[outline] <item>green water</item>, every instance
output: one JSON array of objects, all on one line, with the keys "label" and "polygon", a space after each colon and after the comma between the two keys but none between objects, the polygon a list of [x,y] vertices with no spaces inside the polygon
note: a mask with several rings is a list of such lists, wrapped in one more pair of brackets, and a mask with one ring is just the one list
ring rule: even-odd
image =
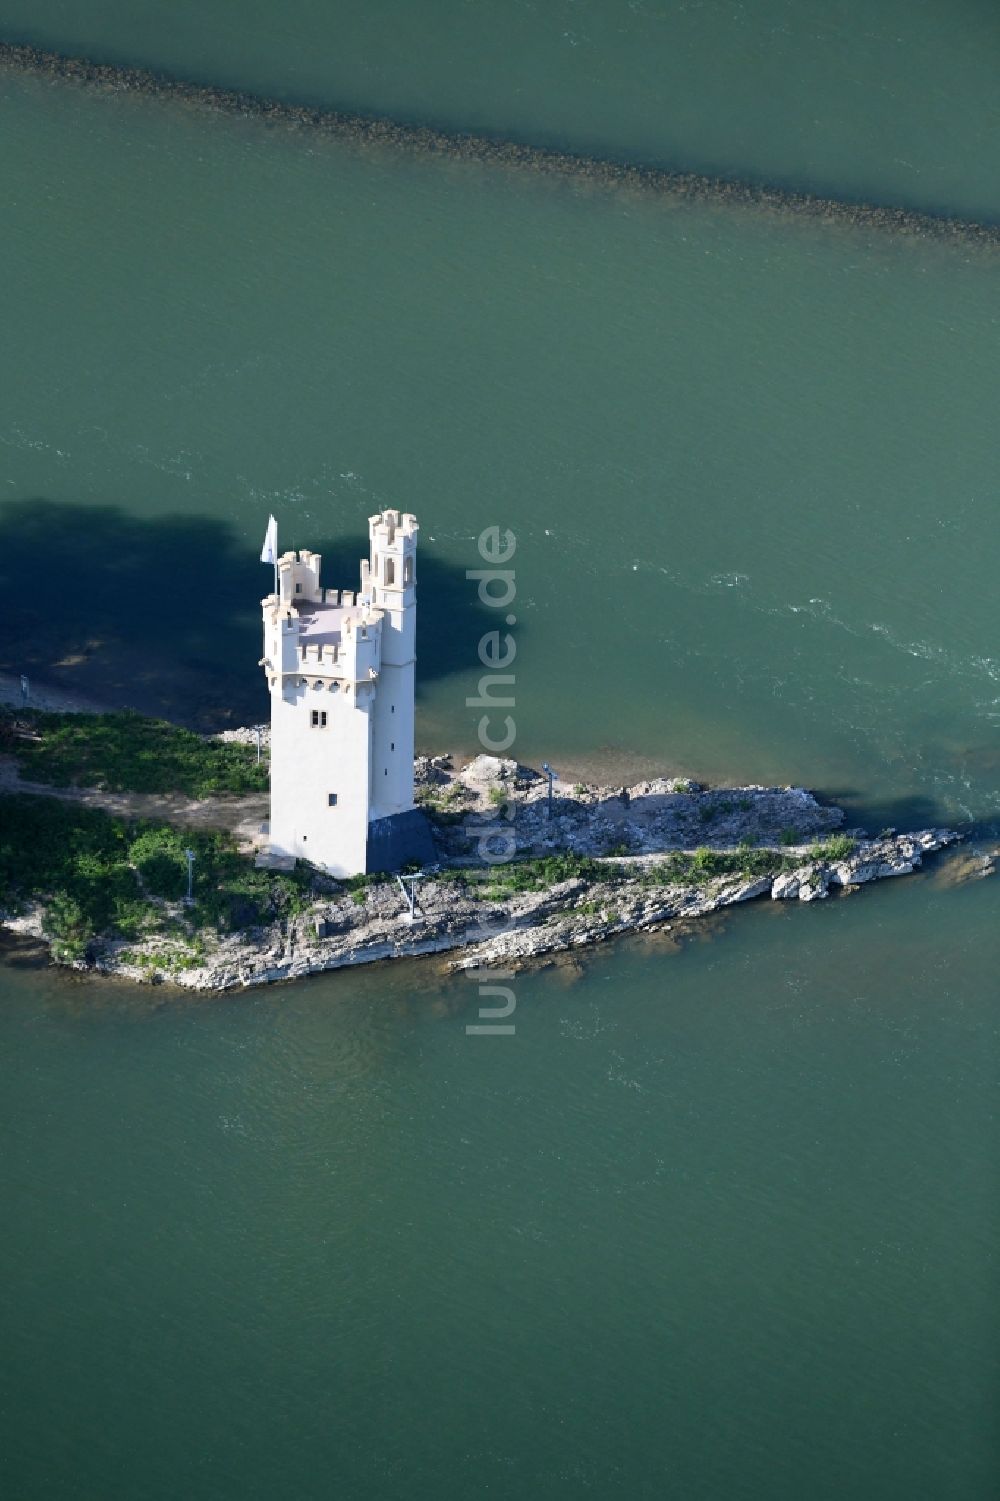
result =
[{"label": "green water", "polygon": [[999,958],[996,888],[944,891],[917,880],[818,910],[741,913],[725,936],[673,956],[637,947],[600,955],[568,989],[545,975],[518,979],[515,1038],[468,1038],[477,1000],[469,980],[439,990],[427,968],[342,976],[205,1004],[9,971],[0,1022],[5,1057],[3,1195],[8,1214],[0,1261],[8,1375],[2,1397],[9,1493],[21,1497],[327,1497],[649,1497],[978,1501],[995,1493],[999,1318],[995,1296],[997,1035],[993,983]]},{"label": "green water", "polygon": [[[465,578],[483,525],[517,534],[517,754],[576,772],[665,770],[816,785],[878,822],[997,817],[999,688],[995,388],[998,258],[987,253],[368,150],[153,102],[10,78],[0,81],[4,401],[0,413],[0,667],[210,724],[259,718],[259,539],[273,509],[284,545],[321,545],[332,581],[351,583],[368,512],[395,503],[421,516],[420,741],[429,748],[473,746],[477,643],[486,621]],[[997,887],[947,888],[933,875],[803,910],[749,909],[682,950],[638,943],[595,955],[580,973],[519,976],[514,1038],[474,1038],[476,987],[404,966],[205,1002],[82,981],[10,962],[0,972],[4,1121],[0,1461],[14,1497],[647,1496],[982,1501],[996,1492]],[[754,8],[573,6],[597,53],[557,39],[561,7],[443,6],[414,10],[241,6],[238,32],[226,7],[5,6],[1,33],[258,90],[985,215],[993,199],[990,11],[948,7]],[[657,26],[679,40],[667,53],[649,47]]]},{"label": "green water", "polygon": [[[605,193],[457,164],[413,162],[135,100],[123,102],[20,80],[4,90],[6,237],[14,271],[2,290],[12,378],[0,431],[11,509],[0,564],[14,608],[5,665],[42,675],[101,640],[88,666],[62,675],[147,706],[261,717],[256,601],[268,581],[254,561],[269,509],[278,515],[283,545],[321,544],[339,580],[352,581],[364,517],[379,503],[412,506],[423,518],[423,606],[435,619],[420,737],[429,748],[472,746],[478,711],[466,710],[481,629],[465,579],[480,528],[498,522],[518,536],[518,748],[572,775],[592,763],[812,783],[880,806],[922,798],[954,818],[995,808],[998,654],[993,582],[998,574],[993,385],[1000,260],[933,245]],[[163,533],[166,512],[210,520],[222,530]],[[43,547],[59,582],[48,599],[39,592],[31,561]],[[89,513],[112,504],[131,518],[121,531]]]}]

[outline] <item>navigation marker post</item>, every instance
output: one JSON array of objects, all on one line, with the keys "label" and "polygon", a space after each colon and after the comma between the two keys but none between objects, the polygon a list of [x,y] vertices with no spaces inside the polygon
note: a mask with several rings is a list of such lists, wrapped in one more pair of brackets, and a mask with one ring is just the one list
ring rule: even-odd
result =
[{"label": "navigation marker post", "polygon": [[558,773],[546,762],[542,762],[542,769],[548,778],[548,789],[547,816],[551,818],[553,810],[553,786],[554,780],[558,778]]},{"label": "navigation marker post", "polygon": [[424,872],[419,872],[403,876],[397,874],[396,879],[408,905],[408,911],[404,916],[404,921],[413,923],[421,920],[416,912],[415,891],[415,883],[424,878]]}]

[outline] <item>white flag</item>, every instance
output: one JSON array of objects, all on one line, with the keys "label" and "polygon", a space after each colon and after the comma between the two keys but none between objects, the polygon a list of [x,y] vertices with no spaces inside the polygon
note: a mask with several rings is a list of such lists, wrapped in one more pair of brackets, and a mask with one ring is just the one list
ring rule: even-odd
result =
[{"label": "white flag", "polygon": [[275,518],[270,515],[260,559],[262,563],[276,564],[277,556],[277,524]]}]

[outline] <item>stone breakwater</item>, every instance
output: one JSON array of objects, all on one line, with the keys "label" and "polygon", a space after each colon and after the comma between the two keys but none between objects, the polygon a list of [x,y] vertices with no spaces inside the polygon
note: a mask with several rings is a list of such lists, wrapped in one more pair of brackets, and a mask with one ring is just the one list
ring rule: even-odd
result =
[{"label": "stone breakwater", "polygon": [[[843,831],[843,810],[823,805],[806,789],[751,786],[708,790],[685,778],[659,779],[620,789],[578,785],[549,800],[546,780],[513,762],[482,756],[460,770],[443,756],[416,761],[420,800],[432,822],[439,860],[418,885],[417,921],[411,922],[397,883],[389,877],[351,886],[319,876],[313,900],[294,916],[226,937],[207,931],[137,942],[105,941],[92,956],[91,971],[138,980],[169,981],[194,990],[219,991],[263,984],[380,960],[442,954],[451,972],[485,966],[514,966],[581,949],[627,933],[683,929],[692,921],[753,899],[812,902],[879,880],[913,872],[927,855],[957,842],[962,836],[944,828],[911,833]],[[6,923],[14,932],[41,938],[44,913],[38,908]],[[490,842],[503,840],[510,858],[491,865]],[[171,909],[179,932],[185,910]]]},{"label": "stone breakwater", "polygon": [[324,134],[360,145],[439,156],[572,179],[600,188],[620,188],[656,193],[683,200],[740,206],[766,213],[926,238],[953,240],[967,246],[997,247],[1000,243],[1000,225],[963,220],[928,211],[824,197],[792,189],[577,154],[479,135],[454,132],[383,118],[299,105],[242,91],[197,84],[139,68],[98,62],[0,41],[0,70],[33,74],[119,94],[142,94],[223,114],[256,119],[277,126]]}]

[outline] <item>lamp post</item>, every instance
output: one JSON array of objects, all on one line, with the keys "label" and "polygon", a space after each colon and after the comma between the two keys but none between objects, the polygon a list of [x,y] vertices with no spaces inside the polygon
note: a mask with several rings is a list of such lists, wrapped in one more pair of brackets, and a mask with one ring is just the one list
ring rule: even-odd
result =
[{"label": "lamp post", "polygon": [[548,790],[547,813],[551,819],[553,809],[553,786],[554,780],[558,778],[558,774],[547,762],[543,762],[542,768],[548,779]]},{"label": "lamp post", "polygon": [[193,866],[195,858],[195,853],[189,849],[185,849],[184,854],[187,864],[187,873],[188,879],[187,894],[185,900],[185,904],[189,906],[193,905]]}]

